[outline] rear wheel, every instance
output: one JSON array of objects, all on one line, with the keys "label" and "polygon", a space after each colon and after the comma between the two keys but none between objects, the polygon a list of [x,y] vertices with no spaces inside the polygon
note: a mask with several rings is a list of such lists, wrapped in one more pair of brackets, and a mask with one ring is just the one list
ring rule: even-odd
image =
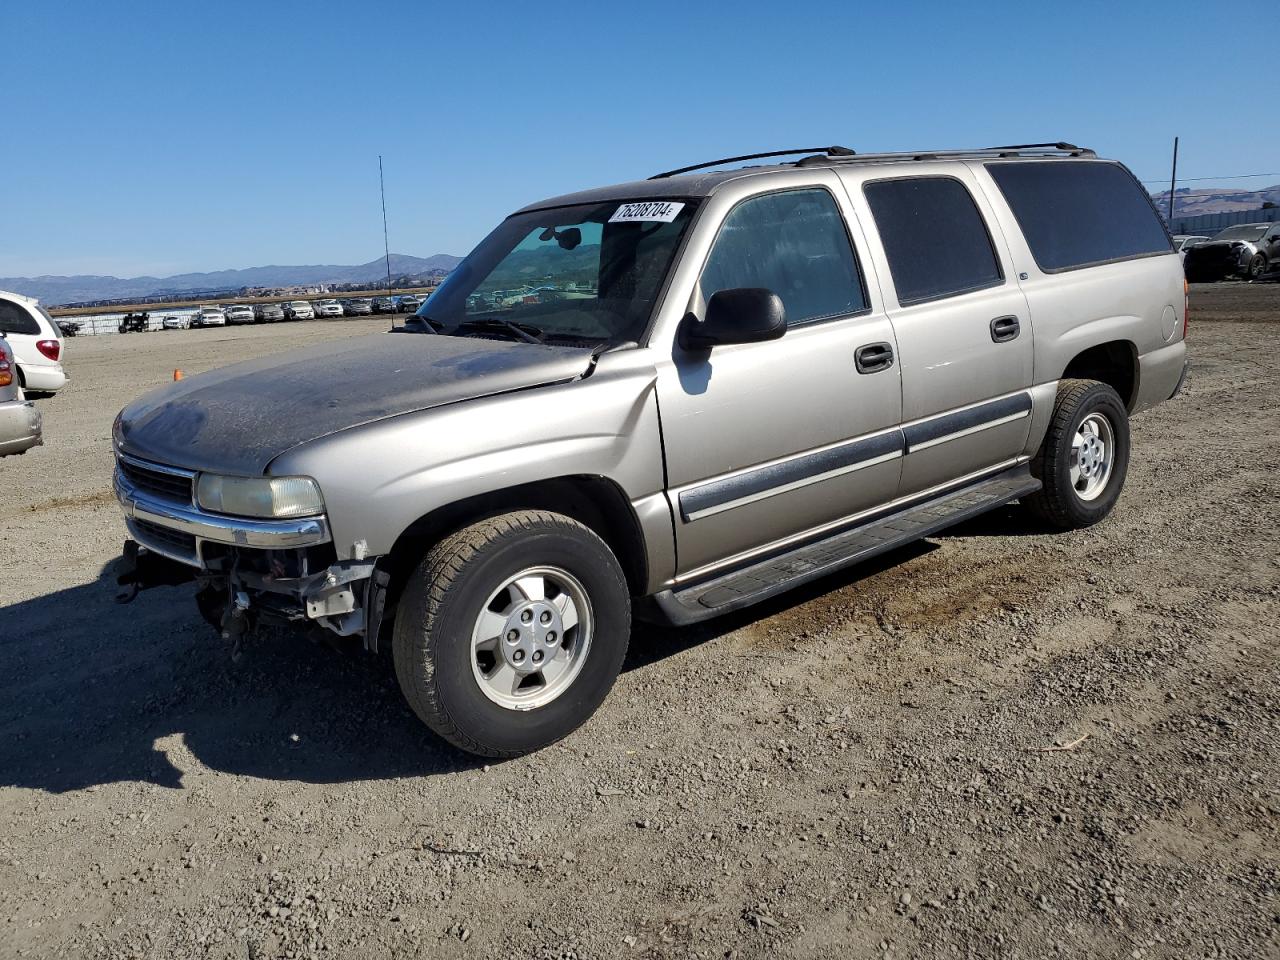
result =
[{"label": "rear wheel", "polygon": [[519,511],[481,521],[449,537],[429,551],[406,585],[396,616],[393,650],[398,683],[416,714],[434,731],[461,749],[488,757],[510,757],[540,749],[570,734],[596,710],[613,685],[626,652],[630,627],[630,597],[621,567],[607,545],[588,528],[564,516],[544,511]]},{"label": "rear wheel", "polygon": [[1041,447],[1031,464],[1032,474],[1042,481],[1042,489],[1024,501],[1030,510],[1045,521],[1061,529],[1076,529],[1095,524],[1110,513],[1123,487],[1129,459],[1130,437],[1127,411],[1117,392],[1107,384],[1089,380],[1062,380],[1059,384],[1053,416]]}]

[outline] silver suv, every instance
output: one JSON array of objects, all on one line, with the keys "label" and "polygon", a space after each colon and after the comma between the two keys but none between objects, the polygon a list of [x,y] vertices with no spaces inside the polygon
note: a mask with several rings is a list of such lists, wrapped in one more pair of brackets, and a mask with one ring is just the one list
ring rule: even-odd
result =
[{"label": "silver suv", "polygon": [[[1081,528],[1105,518],[1119,497],[1130,455],[1129,417],[1175,395],[1185,375],[1185,287],[1179,260],[1147,195],[1125,167],[1067,143],[962,151],[861,155],[840,147],[742,157],[534,203],[501,222],[399,331],[242,363],[167,386],[130,404],[115,422],[116,488],[130,533],[121,580],[129,589],[196,578],[198,608],[232,643],[267,618],[313,623],[391,653],[405,697],[430,728],[464,749],[496,758],[535,750],[569,734],[601,704],[624,661],[633,614],[684,625],[743,607],[1015,499],[1053,528]],[[804,153],[799,161],[725,170],[733,163]]]}]

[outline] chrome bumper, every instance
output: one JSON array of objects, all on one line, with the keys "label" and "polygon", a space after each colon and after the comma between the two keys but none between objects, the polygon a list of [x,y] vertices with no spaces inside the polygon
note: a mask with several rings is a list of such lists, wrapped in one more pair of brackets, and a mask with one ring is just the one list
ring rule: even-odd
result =
[{"label": "chrome bumper", "polygon": [[[330,536],[327,520],[323,517],[282,520],[261,520],[223,516],[209,513],[194,506],[160,498],[134,487],[117,469],[114,476],[114,493],[123,510],[130,533],[142,546],[171,559],[197,567],[203,567],[201,548],[204,542],[263,549],[287,549],[312,546],[329,542]],[[160,537],[147,530],[146,523],[178,536]]]}]

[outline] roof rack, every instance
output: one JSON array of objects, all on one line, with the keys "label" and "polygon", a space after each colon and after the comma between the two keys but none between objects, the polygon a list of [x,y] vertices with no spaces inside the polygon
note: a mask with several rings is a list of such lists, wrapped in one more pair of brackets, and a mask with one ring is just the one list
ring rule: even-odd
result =
[{"label": "roof rack", "polygon": [[924,160],[993,157],[1045,156],[1096,157],[1095,150],[1060,141],[1051,143],[1022,144],[971,149],[958,149],[873,153],[857,153],[852,149],[838,146],[766,152],[727,158],[680,168],[651,176],[651,180],[662,179],[685,173],[736,162],[800,154],[810,154],[795,162],[795,166],[808,166],[835,163],[896,160]]},{"label": "roof rack", "polygon": [[660,173],[649,177],[650,180],[662,179],[686,173],[730,163],[800,154],[818,154],[830,158],[855,156],[855,151],[849,148],[837,145],[827,147],[803,148],[765,152],[731,157],[692,165]]},{"label": "roof rack", "polygon": [[909,160],[922,161],[941,159],[1001,158],[1038,156],[1096,157],[1096,153],[1091,149],[1064,142],[1027,144],[970,149],[960,149],[875,153],[864,153],[852,158],[837,158],[807,157],[797,162],[796,166],[808,166],[848,160],[865,161]]}]

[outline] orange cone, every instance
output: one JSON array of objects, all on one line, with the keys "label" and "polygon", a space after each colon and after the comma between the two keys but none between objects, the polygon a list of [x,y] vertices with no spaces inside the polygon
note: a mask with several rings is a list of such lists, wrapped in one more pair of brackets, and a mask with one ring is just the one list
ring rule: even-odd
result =
[{"label": "orange cone", "polygon": [[183,379],[183,372],[179,369],[175,369],[173,373],[173,379],[175,382]]}]

